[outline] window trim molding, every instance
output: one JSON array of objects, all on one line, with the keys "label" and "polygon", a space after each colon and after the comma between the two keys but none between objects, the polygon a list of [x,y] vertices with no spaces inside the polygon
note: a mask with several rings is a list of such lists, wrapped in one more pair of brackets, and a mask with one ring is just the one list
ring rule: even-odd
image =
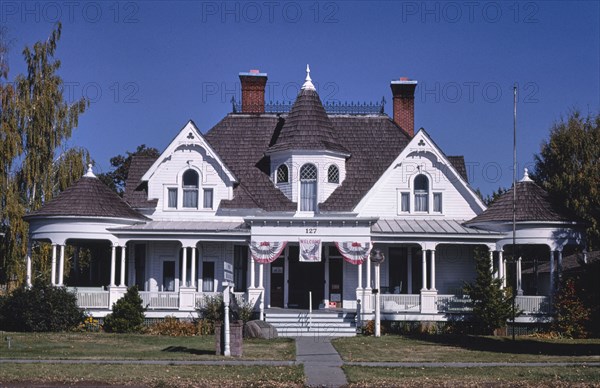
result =
[{"label": "window trim molding", "polygon": [[[288,165],[285,162],[278,165],[274,172],[274,180],[276,185],[282,185],[289,184],[291,179],[290,178],[290,169]],[[279,181],[279,176],[278,178],[279,173],[279,169],[284,166],[285,166],[287,170],[287,181]]]},{"label": "window trim molding", "polygon": [[[339,185],[341,180],[341,171],[339,167],[336,163],[332,163],[327,166],[327,183],[332,184]],[[337,182],[334,182],[330,180],[330,170],[333,166],[337,171]]]},{"label": "window trim molding", "polygon": [[[312,162],[305,162],[298,170],[298,174],[297,187],[298,191],[297,202],[297,212],[308,215],[310,215],[318,212],[319,198],[319,170],[316,164]],[[302,169],[308,165],[312,165],[315,170],[316,176],[314,180],[315,184],[315,189],[314,210],[301,210],[302,198],[302,177],[301,179]]]}]

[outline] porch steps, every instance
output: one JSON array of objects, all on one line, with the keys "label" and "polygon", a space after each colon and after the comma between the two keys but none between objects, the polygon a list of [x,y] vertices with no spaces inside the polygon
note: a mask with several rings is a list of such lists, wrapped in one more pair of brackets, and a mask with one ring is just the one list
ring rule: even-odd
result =
[{"label": "porch steps", "polygon": [[286,312],[283,310],[280,312],[275,312],[269,311],[265,312],[265,320],[271,324],[277,329],[279,336],[283,337],[316,336],[347,337],[356,335],[355,313],[343,312],[314,312],[309,316],[309,312]]}]

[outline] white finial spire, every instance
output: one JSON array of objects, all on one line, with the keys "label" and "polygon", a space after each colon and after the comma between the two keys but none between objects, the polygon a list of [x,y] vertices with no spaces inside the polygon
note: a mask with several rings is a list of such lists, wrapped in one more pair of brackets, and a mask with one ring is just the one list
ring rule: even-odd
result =
[{"label": "white finial spire", "polygon": [[521,178],[521,182],[531,182],[532,180],[529,176],[527,167],[524,170],[524,174],[522,180]]},{"label": "white finial spire", "polygon": [[89,165],[88,163],[88,168],[86,173],[83,175],[86,177],[90,177],[94,178],[96,177],[94,173],[93,174],[92,166],[91,162]]},{"label": "white finial spire", "polygon": [[310,68],[308,64],[307,63],[306,71],[307,73],[305,81],[301,89],[304,90],[315,90],[315,88],[312,82],[310,75]]}]

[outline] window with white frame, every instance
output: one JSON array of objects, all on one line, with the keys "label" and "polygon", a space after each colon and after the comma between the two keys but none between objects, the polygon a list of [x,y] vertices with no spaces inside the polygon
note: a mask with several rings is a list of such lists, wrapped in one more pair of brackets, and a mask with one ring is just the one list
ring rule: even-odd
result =
[{"label": "window with white frame", "polygon": [[415,177],[414,182],[414,212],[429,212],[429,180],[426,175],[420,174]]},{"label": "window with white frame", "polygon": [[335,165],[330,165],[328,169],[328,182],[331,183],[339,183],[339,168]]},{"label": "window with white frame", "polygon": [[289,181],[289,171],[287,165],[283,164],[277,168],[276,175],[276,183],[288,183]]},{"label": "window with white frame", "polygon": [[433,211],[439,213],[441,213],[443,208],[442,207],[442,193],[433,193]]},{"label": "window with white frame", "polygon": [[410,212],[410,193],[406,192],[401,192],[400,195],[400,206],[401,212]]},{"label": "window with white frame", "polygon": [[178,189],[176,188],[169,188],[167,189],[168,203],[168,208],[177,208],[177,203]]},{"label": "window with white frame", "polygon": [[301,167],[300,172],[300,211],[316,211],[317,193],[317,169],[315,165],[308,163]]},{"label": "window with white frame", "polygon": [[212,209],[213,207],[213,194],[214,192],[212,188],[206,188],[204,189],[203,190],[203,208],[206,209]]},{"label": "window with white frame", "polygon": [[183,208],[198,208],[199,184],[199,174],[194,170],[190,169],[184,172],[182,181],[183,197]]}]

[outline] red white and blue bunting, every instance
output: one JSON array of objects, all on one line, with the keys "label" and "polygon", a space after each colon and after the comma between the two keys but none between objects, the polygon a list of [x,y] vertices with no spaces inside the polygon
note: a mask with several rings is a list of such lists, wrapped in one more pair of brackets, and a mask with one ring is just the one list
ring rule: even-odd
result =
[{"label": "red white and blue bunting", "polygon": [[281,254],[285,248],[287,241],[250,241],[250,248],[252,257],[257,263],[262,264],[267,264],[272,262],[276,260]]},{"label": "red white and blue bunting", "polygon": [[300,254],[299,261],[304,262],[321,262],[321,239],[305,238],[299,238]]},{"label": "red white and blue bunting", "polygon": [[347,241],[345,242],[335,242],[336,246],[340,252],[345,261],[351,264],[357,265],[361,265],[364,261],[369,259],[370,252],[372,248],[371,242],[357,242]]}]

